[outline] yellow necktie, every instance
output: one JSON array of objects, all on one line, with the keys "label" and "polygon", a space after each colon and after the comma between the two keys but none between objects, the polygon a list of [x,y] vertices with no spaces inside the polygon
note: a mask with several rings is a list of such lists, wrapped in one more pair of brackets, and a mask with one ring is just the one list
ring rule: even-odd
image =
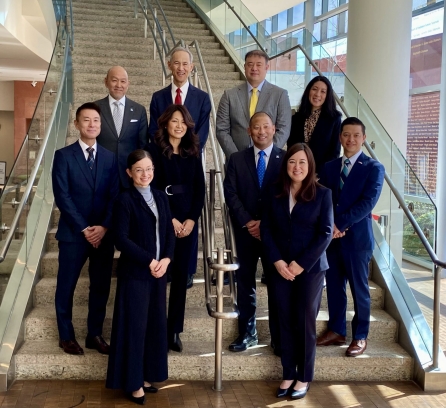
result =
[{"label": "yellow necktie", "polygon": [[258,97],[257,88],[253,88],[252,91],[251,99],[250,100],[250,104],[249,108],[250,116],[251,117],[254,115],[256,108],[258,100]]}]

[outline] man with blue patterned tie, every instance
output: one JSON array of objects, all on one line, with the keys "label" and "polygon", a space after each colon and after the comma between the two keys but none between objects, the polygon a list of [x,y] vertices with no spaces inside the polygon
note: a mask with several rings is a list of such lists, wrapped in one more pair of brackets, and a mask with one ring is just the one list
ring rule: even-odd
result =
[{"label": "man with blue patterned tie", "polygon": [[85,346],[105,354],[109,354],[109,346],[102,337],[103,322],[106,314],[106,306],[109,295],[114,251],[113,241],[108,229],[111,225],[112,206],[119,190],[117,161],[114,154],[99,145],[96,140],[101,130],[100,108],[95,103],[85,103],[76,110],[75,125],[80,134],[79,141],[56,151],[52,171],[53,190],[56,204],[60,211],[60,219],[56,236],[59,247],[59,265],[55,298],[56,313],[59,335],[59,345],[67,354],[84,355],[83,349],[76,341],[72,318],[73,295],[84,263],[89,259],[89,274],[90,282],[87,325],[88,331]]},{"label": "man with blue patterned tie", "polygon": [[360,356],[366,350],[370,319],[370,296],[368,282],[368,265],[372,256],[374,243],[371,212],[378,200],[382,189],[385,170],[382,164],[364,154],[361,149],[366,137],[364,124],[357,118],[349,117],[341,125],[340,140],[344,150],[344,156],[325,164],[319,182],[332,190],[334,217],[333,239],[327,250],[327,257],[329,268],[326,273],[326,283],[329,315],[328,330],[317,339],[317,346],[342,345],[346,343],[346,310],[347,306],[346,285],[348,280],[354,303],[355,315],[352,321],[352,341],[346,351],[348,357]]},{"label": "man with blue patterned tie", "polygon": [[[264,112],[256,112],[251,118],[247,131],[252,140],[253,146],[231,155],[224,183],[224,193],[233,223],[238,258],[240,265],[237,275],[237,301],[240,313],[238,321],[239,336],[229,347],[229,351],[243,351],[258,343],[256,327],[256,274],[258,259],[261,258],[264,271],[268,273],[269,267],[263,254],[260,239],[260,226],[262,214],[263,203],[271,195],[271,186],[278,176],[281,162],[285,152],[274,145],[273,140],[275,132],[275,127],[270,116]],[[273,293],[268,289],[269,320],[272,344],[279,344],[278,337],[278,330]]]}]

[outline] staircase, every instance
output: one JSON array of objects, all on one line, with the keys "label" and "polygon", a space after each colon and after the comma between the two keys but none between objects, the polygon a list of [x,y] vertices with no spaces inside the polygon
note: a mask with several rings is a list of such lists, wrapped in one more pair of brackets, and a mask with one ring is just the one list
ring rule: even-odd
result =
[{"label": "staircase", "polygon": [[[161,88],[161,66],[159,61],[153,61],[153,40],[143,38],[143,18],[133,19],[133,2],[110,0],[75,0],[73,8],[76,46],[73,56],[74,88],[75,93],[73,115],[77,107],[83,103],[104,97],[107,93],[103,82],[107,69],[113,65],[122,65],[127,69],[130,81],[128,96],[148,108],[153,92]],[[25,319],[25,342],[15,356],[15,371],[18,379],[104,379],[106,374],[107,357],[85,348],[85,356],[73,356],[63,353],[59,347],[54,302],[57,268],[57,243],[54,238],[60,213],[54,209],[53,228],[48,234],[47,251],[42,260],[40,281],[35,287],[33,301],[34,308]],[[345,357],[345,346],[317,348],[315,379],[331,381],[391,380],[396,381],[412,379],[413,360],[396,342],[398,334],[397,324],[382,308],[384,303],[383,290],[370,281],[372,303],[371,324],[368,349],[365,355],[355,359]],[[169,378],[181,380],[211,380],[214,373],[214,320],[207,315],[205,303],[201,252],[193,288],[188,291],[185,330],[182,336],[184,353],[169,352]],[[237,321],[223,321],[223,380],[281,379],[282,370],[279,358],[272,353],[268,329],[266,287],[258,281],[258,319],[259,345],[242,353],[230,353],[226,348],[237,335]],[[177,39],[183,38],[187,42],[197,39],[204,57],[216,105],[224,90],[233,87],[241,81],[241,77],[221,46],[202,22],[182,1],[166,0],[161,3]],[[74,298],[73,321],[78,341],[82,344],[86,334],[86,323],[89,281],[86,264],[79,280]],[[116,281],[114,273],[103,337],[110,337]],[[326,329],[328,317],[325,293],[317,324],[317,333],[321,334]],[[73,126],[67,144],[72,143],[78,138]],[[353,305],[349,294],[348,319],[352,317]],[[221,228],[216,243],[222,243]],[[262,273],[259,263],[258,276]]]}]

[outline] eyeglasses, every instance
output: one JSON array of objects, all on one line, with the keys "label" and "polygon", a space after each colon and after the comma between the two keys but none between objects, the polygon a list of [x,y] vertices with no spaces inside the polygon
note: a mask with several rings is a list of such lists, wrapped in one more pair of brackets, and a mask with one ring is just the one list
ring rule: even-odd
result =
[{"label": "eyeglasses", "polygon": [[133,171],[138,175],[140,175],[144,173],[152,173],[154,171],[155,167],[154,166],[145,169],[139,168],[134,169]]}]

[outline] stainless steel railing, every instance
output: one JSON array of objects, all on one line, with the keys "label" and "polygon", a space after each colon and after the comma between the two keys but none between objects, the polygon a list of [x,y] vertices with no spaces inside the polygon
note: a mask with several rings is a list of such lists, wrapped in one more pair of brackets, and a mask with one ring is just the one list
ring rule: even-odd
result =
[{"label": "stainless steel railing", "polygon": [[[223,181],[224,175],[224,154],[217,142],[214,132],[214,128],[216,121],[216,111],[209,80],[199,45],[197,41],[187,44],[182,40],[176,41],[161,5],[156,1],[164,18],[171,36],[174,45],[171,49],[166,42],[166,32],[162,29],[157,17],[157,9],[153,9],[146,0],[135,0],[135,17],[137,17],[136,2],[139,4],[154,39],[154,51],[156,49],[160,58],[162,67],[162,79],[163,85],[171,76],[167,71],[165,58],[172,49],[179,45],[190,48],[195,48],[204,83],[202,82],[196,66],[192,73],[192,79],[193,85],[207,92],[211,102],[211,123],[208,140],[210,144],[215,168],[209,170],[209,195],[207,191],[201,218],[203,249],[206,306],[209,315],[216,319],[215,338],[215,361],[214,390],[222,391],[222,325],[224,319],[235,319],[239,315],[236,298],[236,290],[233,273],[239,268],[232,225],[228,213],[224,199]],[[225,242],[225,248],[215,248],[215,217],[217,209],[221,211]],[[229,295],[224,295],[224,273],[229,273]],[[224,311],[224,298],[230,298],[230,311]],[[205,150],[202,155],[203,170],[205,176],[207,175]],[[213,293],[211,283],[214,273],[216,277],[215,294]],[[150,11],[154,21],[151,25],[146,9]],[[216,192],[218,192],[220,207],[216,206]],[[163,42],[160,46],[157,41]],[[158,36],[156,31],[155,26],[158,31]]]}]

